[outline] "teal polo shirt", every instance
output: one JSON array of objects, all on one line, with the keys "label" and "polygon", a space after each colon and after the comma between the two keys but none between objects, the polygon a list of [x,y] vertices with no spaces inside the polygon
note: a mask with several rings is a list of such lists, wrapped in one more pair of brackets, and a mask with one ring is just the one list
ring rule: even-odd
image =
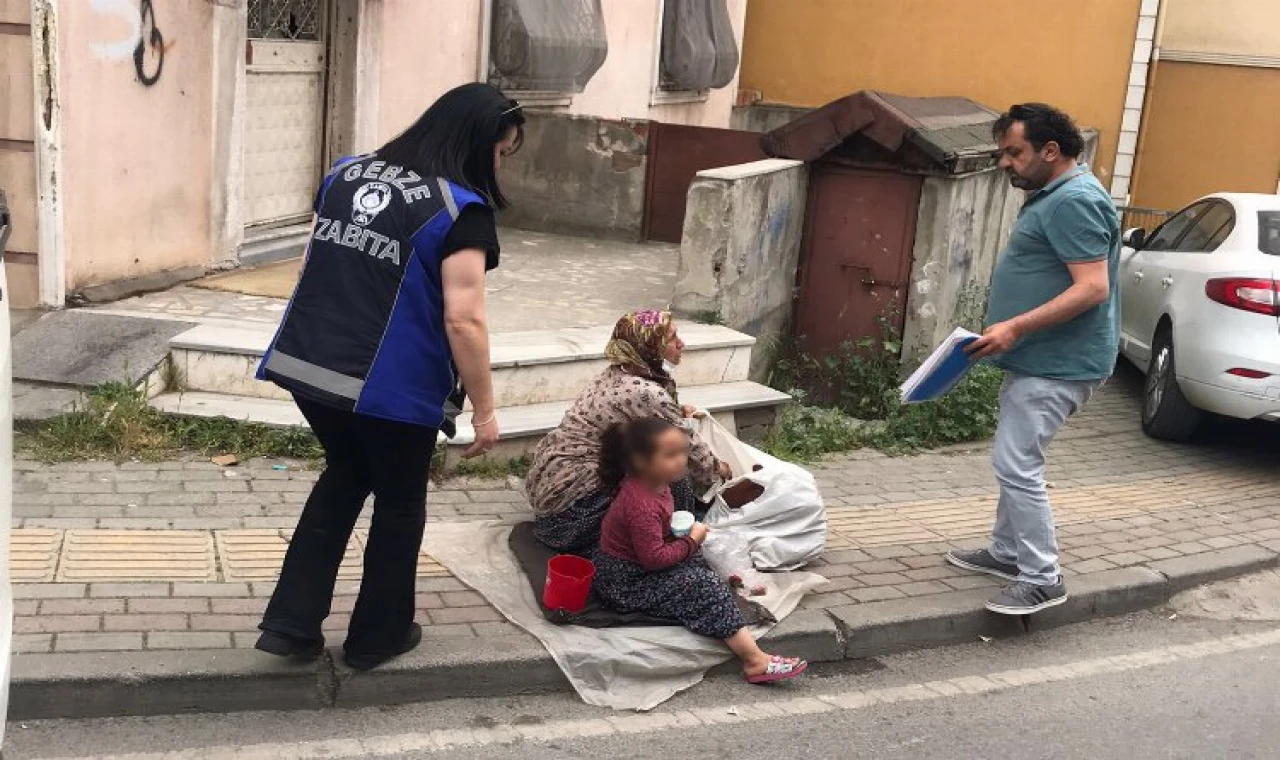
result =
[{"label": "teal polo shirt", "polygon": [[997,262],[992,280],[987,317],[987,325],[1012,319],[1047,303],[1067,290],[1073,284],[1067,264],[1107,260],[1110,290],[1108,299],[1065,323],[1022,337],[1011,350],[990,360],[1007,371],[1032,376],[1066,380],[1101,380],[1112,374],[1118,351],[1119,306],[1117,276],[1121,238],[1119,216],[1111,196],[1083,163],[1029,196],[1020,211],[1010,239]]}]

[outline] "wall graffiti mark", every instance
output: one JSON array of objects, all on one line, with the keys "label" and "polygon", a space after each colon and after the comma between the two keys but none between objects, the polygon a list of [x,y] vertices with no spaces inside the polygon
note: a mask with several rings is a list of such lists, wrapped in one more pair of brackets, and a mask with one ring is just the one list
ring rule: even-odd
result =
[{"label": "wall graffiti mark", "polygon": [[137,79],[142,85],[150,87],[159,81],[162,74],[167,46],[159,26],[153,0],[140,0],[136,6],[129,0],[90,0],[90,8],[98,14],[113,16],[127,25],[128,34],[115,41],[103,43],[92,43],[90,47],[94,55],[101,60],[114,61],[132,59]]}]

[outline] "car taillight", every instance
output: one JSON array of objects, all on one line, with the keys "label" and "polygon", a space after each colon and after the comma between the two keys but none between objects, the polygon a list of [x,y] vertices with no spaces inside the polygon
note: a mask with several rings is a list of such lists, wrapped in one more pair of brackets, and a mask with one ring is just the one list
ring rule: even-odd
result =
[{"label": "car taillight", "polygon": [[1280,316],[1280,281],[1246,278],[1222,278],[1209,280],[1205,286],[1206,295],[1214,301],[1233,308],[1273,316]]},{"label": "car taillight", "polygon": [[1259,370],[1244,368],[1232,368],[1226,373],[1239,377],[1247,379],[1264,379],[1270,377],[1270,373]]}]

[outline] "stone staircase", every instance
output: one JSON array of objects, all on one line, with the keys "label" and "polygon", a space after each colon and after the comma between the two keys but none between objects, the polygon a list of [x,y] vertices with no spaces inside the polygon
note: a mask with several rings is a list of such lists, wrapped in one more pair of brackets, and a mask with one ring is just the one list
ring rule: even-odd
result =
[{"label": "stone staircase", "polygon": [[[558,425],[572,400],[607,365],[602,354],[612,327],[598,327],[492,334],[491,351],[496,401],[503,433],[500,444],[489,456],[495,459],[514,459],[532,450],[541,437]],[[282,426],[306,424],[287,394],[272,384],[254,380],[254,371],[274,332],[264,325],[233,328],[204,324],[171,338],[169,364],[165,369],[164,390],[152,399],[153,406],[167,412],[192,416],[225,417]],[[723,327],[685,323],[679,330],[686,344],[683,360],[676,373],[683,402],[706,410],[745,439],[758,439],[773,422],[778,408],[789,401],[789,396],[748,380],[754,338]],[[469,409],[460,417],[458,436],[449,443],[451,447],[468,445],[473,438]]]}]

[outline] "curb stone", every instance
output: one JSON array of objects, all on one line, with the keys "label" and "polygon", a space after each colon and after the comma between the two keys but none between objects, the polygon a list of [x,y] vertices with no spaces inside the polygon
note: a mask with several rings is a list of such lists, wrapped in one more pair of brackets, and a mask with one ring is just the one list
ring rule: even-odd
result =
[{"label": "curb stone", "polygon": [[[329,654],[309,664],[280,661],[252,650],[215,650],[14,655],[9,710],[12,720],[263,710],[311,710],[329,707],[347,708],[470,697],[489,697],[564,691],[570,686],[548,653],[531,636],[501,636],[482,639],[429,638],[420,649],[369,673],[355,673]],[[974,642],[981,636],[1006,637],[1159,606],[1175,594],[1196,585],[1280,566],[1280,555],[1254,544],[1138,566],[1070,577],[1071,598],[1062,605],[1027,618],[993,615],[982,608],[990,593],[986,589],[795,612],[765,637],[772,648],[816,662],[871,658],[914,649]]]}]

